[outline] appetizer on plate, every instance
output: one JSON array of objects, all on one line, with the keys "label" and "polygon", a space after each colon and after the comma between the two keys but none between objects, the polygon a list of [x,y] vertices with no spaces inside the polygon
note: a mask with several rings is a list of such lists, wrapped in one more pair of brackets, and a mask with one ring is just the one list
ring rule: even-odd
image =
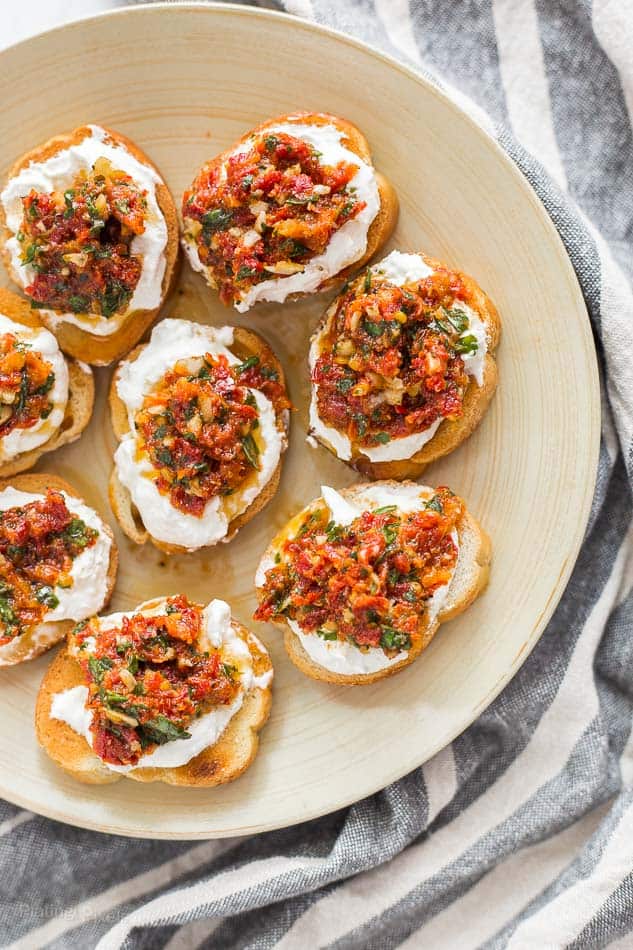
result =
[{"label": "appetizer on plate", "polygon": [[496,307],[472,278],[424,255],[395,251],[357,276],[333,302],[312,341],[310,355],[312,387],[309,440],[318,440],[338,457],[372,478],[417,478],[430,462],[452,451],[471,434],[484,415],[498,383],[494,353],[501,331]]},{"label": "appetizer on plate", "polygon": [[219,291],[221,300],[243,313],[259,301],[284,302],[287,298],[320,291],[365,262],[385,243],[394,228],[398,211],[397,196],[390,185],[373,167],[368,144],[361,132],[349,122],[329,114],[304,112],[272,119],[243,136],[236,144],[204,165],[183,197],[182,213],[184,224],[183,246],[193,268],[202,273],[210,286]]},{"label": "appetizer on plate", "polygon": [[13,665],[36,657],[63,639],[75,625],[103,608],[109,601],[116,577],[117,553],[111,531],[94,510],[86,505],[70,485],[57,476],[46,474],[28,474],[0,483],[0,666]]},{"label": "appetizer on plate", "polygon": [[125,533],[139,545],[149,540],[168,553],[194,550],[228,540],[265,506],[278,488],[282,457],[287,445],[289,406],[282,367],[264,340],[250,330],[228,327],[214,328],[179,319],[165,319],[154,328],[149,344],[137,348],[119,367],[113,379],[110,396],[113,426],[120,443],[115,454],[110,489],[111,506]]},{"label": "appetizer on plate", "polygon": [[0,197],[0,248],[9,274],[39,311],[43,323],[57,335],[62,350],[93,365],[106,365],[124,354],[138,341],[155,318],[172,285],[178,253],[178,220],[172,197],[154,165],[132,141],[113,131],[89,124],[52,139],[23,156],[12,168]]},{"label": "appetizer on plate", "polygon": [[94,402],[94,383],[91,369],[78,361],[65,359],[54,336],[42,326],[25,300],[0,287],[0,477],[6,477],[32,467],[41,455],[76,440],[89,422]]},{"label": "appetizer on plate", "polygon": [[259,732],[268,718],[271,703],[272,663],[262,643],[231,617],[229,605],[217,599],[204,607],[180,595],[151,600],[128,612],[93,618],[77,625],[69,638],[67,649],[56,656],[43,679],[36,703],[36,730],[39,742],[53,761],[80,781],[91,784],[111,783],[125,776],[140,782],[161,781],[174,785],[213,786],[234,780],[251,764],[257,752]]},{"label": "appetizer on plate", "polygon": [[256,577],[258,603],[255,619],[285,625],[285,648],[293,664],[313,679],[342,684],[368,684],[399,671],[415,660],[432,639],[440,624],[466,610],[487,584],[490,559],[490,541],[460,499],[445,487],[433,489],[410,482],[385,481],[354,486],[339,492],[323,486],[322,496],[294,517],[274,539],[260,563]]}]

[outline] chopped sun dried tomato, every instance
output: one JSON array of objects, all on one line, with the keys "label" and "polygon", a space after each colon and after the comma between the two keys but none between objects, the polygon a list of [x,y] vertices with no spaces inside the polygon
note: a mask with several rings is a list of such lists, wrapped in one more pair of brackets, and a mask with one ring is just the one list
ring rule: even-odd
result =
[{"label": "chopped sun dried tomato", "polygon": [[470,379],[465,371],[463,355],[477,351],[477,340],[471,335],[465,335],[469,324],[468,316],[460,306],[467,293],[459,275],[446,269],[439,268],[423,280],[399,287],[369,269],[348,286],[337,302],[320,342],[321,350],[312,372],[312,381],[317,387],[317,406],[319,417],[327,424],[346,434],[352,443],[362,447],[371,447],[423,431],[439,420],[457,418],[462,414],[463,398]]},{"label": "chopped sun dried tomato", "polygon": [[54,588],[69,588],[73,582],[71,572],[73,560],[86,548],[94,544],[98,533],[70,512],[62,494],[48,489],[45,499],[0,512],[0,647],[42,620],[47,610],[55,608],[60,603]]},{"label": "chopped sun dried tomato", "polygon": [[253,472],[259,469],[258,408],[251,389],[259,390],[270,399],[278,412],[289,406],[284,387],[275,368],[261,364],[258,357],[254,356],[233,367],[222,353],[217,358],[209,355],[179,361],[146,396],[135,420],[137,437],[142,450],[146,451],[155,471],[155,479],[158,490],[169,497],[172,504],[182,512],[201,517],[210,498],[233,494]]},{"label": "chopped sun dried tomato", "polygon": [[144,232],[147,212],[146,191],[139,189],[130,176],[113,168],[106,159],[100,158],[89,173],[81,171],[65,192],[42,193],[32,190],[23,200],[24,217],[17,237],[22,246],[21,261],[36,271],[33,280],[25,289],[35,306],[59,311],[96,314],[107,318],[125,312],[139,279],[143,260],[132,253],[131,246],[134,237]]},{"label": "chopped sun dried tomato", "polygon": [[202,628],[202,608],[189,602],[183,595],[167,598],[164,613],[149,616],[141,613],[124,618],[119,627],[105,627],[95,618],[76,627],[70,638],[70,649],[82,666],[89,691],[87,707],[93,710],[91,726],[94,750],[104,761],[118,765],[135,765],[141,756],[150,753],[159,745],[172,740],[190,738],[187,727],[196,718],[218,706],[230,704],[241,687],[236,669],[223,662],[220,650],[201,651],[199,641]]},{"label": "chopped sun dried tomato", "polygon": [[26,343],[10,332],[0,335],[0,439],[16,428],[30,428],[42,419],[47,418],[52,409],[49,394],[55,382],[55,377],[52,365]]},{"label": "chopped sun dried tomato", "polygon": [[436,590],[449,582],[456,564],[457,548],[451,536],[463,512],[462,501],[446,488],[440,488],[419,512],[401,514],[394,506],[363,513],[347,526],[340,526],[329,520],[329,510],[324,507],[312,511],[294,537],[283,542],[279,563],[267,570],[264,586],[258,591],[259,605],[254,618],[264,621],[283,617],[295,620],[306,633],[313,633],[327,640],[347,641],[359,647],[381,648],[390,655],[400,650],[408,650],[424,636],[427,602]]},{"label": "chopped sun dried tomato", "polygon": [[195,242],[200,259],[212,276],[224,303],[234,303],[254,285],[265,280],[300,272],[311,258],[323,253],[333,234],[366,206],[349,186],[358,166],[344,162],[332,167],[321,163],[319,154],[313,146],[297,137],[272,131],[259,133],[241,150],[222,161],[218,158],[205,165],[183,198],[183,214],[186,237]]}]

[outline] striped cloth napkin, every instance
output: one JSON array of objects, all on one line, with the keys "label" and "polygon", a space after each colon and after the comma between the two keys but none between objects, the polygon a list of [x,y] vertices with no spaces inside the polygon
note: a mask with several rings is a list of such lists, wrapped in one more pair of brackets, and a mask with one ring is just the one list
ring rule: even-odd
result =
[{"label": "striped cloth napkin", "polygon": [[539,194],[565,242],[589,307],[604,376],[604,418],[597,487],[587,536],[569,586],[546,632],[518,675],[474,725],[425,766],[370,799],[318,821],[252,838],[200,844],[114,839],[66,827],[0,804],[0,854],[4,868],[0,906],[4,944],[28,948],[275,948],[279,950],[425,948],[434,950],[633,947],[633,637],[631,490],[633,434],[633,7],[624,0],[393,0],[287,0],[287,11],[346,30],[431,74],[502,144]]}]

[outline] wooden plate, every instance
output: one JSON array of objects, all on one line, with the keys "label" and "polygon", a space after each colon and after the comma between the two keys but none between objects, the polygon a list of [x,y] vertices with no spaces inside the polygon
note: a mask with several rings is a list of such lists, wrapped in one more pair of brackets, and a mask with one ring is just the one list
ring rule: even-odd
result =
[{"label": "wooden plate", "polygon": [[[279,632],[268,626],[256,630],[271,648],[276,671],[273,711],[254,766],[236,783],[207,792],[123,781],[103,788],[79,785],[54,767],[37,747],[32,723],[35,694],[50,656],[1,673],[0,795],[34,811],[83,827],[133,836],[197,838],[242,834],[285,826],[329,812],[375,792],[421,764],[467,727],[516,672],[542,631],[562,593],[583,536],[593,490],[599,440],[599,395],[595,354],[588,319],[574,272],[549,217],[519,172],[482,130],[427,81],[382,55],[350,39],[289,17],[246,8],[162,5],[130,9],[76,23],[22,43],[0,55],[2,174],[20,154],[56,133],[94,120],[131,136],[154,158],[177,199],[199,165],[263,119],[298,109],[331,111],[351,119],[367,134],[378,167],[392,179],[401,198],[401,217],[393,247],[425,250],[475,275],[501,310],[500,389],[483,425],[462,448],[427,472],[428,484],[448,484],[466,499],[492,536],[494,559],[489,591],[463,617],[443,628],[423,657],[399,676],[370,687],[344,688],[317,684],[302,676],[286,659]],[[295,412],[281,490],[273,503],[230,544],[202,554],[168,560],[149,546],[140,550],[118,536],[122,558],[114,608],[129,608],[148,597],[181,591],[197,599],[227,598],[241,621],[251,622],[254,568],[271,535],[325,483],[340,488],[354,482],[353,473],[323,450],[306,447],[308,338],[328,299],[320,296],[300,305],[261,307],[243,317],[224,309],[185,265],[181,286],[164,313],[215,324],[234,321],[261,331],[277,351],[288,373]],[[41,464],[67,477],[111,523],[106,489],[114,443],[104,402],[110,371],[99,371],[95,417],[81,440]]]}]

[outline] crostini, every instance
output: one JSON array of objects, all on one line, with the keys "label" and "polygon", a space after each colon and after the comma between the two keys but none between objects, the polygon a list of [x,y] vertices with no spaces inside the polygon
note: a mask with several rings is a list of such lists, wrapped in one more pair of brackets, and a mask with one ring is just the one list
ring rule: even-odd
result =
[{"label": "crostini", "polygon": [[417,478],[429,463],[451,452],[472,433],[484,415],[497,386],[497,369],[494,352],[500,335],[499,315],[493,303],[472,278],[421,253],[412,254],[395,251],[357,276],[333,302],[311,342],[309,358],[312,384],[309,441],[317,440],[344,461],[371,478]]},{"label": "crostini", "polygon": [[48,474],[27,474],[0,483],[0,666],[12,665],[35,658],[63,639],[76,624],[100,610],[108,603],[114,586],[117,567],[117,551],[110,529],[93,509],[86,505],[71,486],[57,476]]},{"label": "crostini", "polygon": [[460,499],[445,487],[433,489],[410,482],[385,481],[354,486],[339,492],[323,486],[322,496],[293,518],[273,540],[260,563],[256,577],[258,603],[255,619],[281,624],[285,629],[285,648],[292,662],[310,678],[338,684],[365,685],[400,671],[414,661],[431,641],[441,623],[459,614],[471,604],[487,584],[490,559],[490,541]]},{"label": "crostini", "polygon": [[279,302],[325,289],[371,258],[390,236],[398,216],[398,202],[393,188],[373,167],[368,143],[360,131],[348,121],[329,114],[302,112],[270,120],[244,135],[236,144],[203,166],[191,186],[183,195],[182,213],[184,230],[183,247],[194,270],[200,271],[224,303],[244,312],[260,301]]},{"label": "crostini", "polygon": [[69,638],[67,648],[54,659],[41,684],[36,705],[36,731],[39,742],[51,759],[81,782],[92,784],[112,783],[124,776],[140,782],[161,781],[174,785],[211,786],[233,781],[247,769],[256,755],[260,732],[268,717],[271,703],[272,663],[262,643],[231,617],[229,605],[217,599],[205,607],[188,601],[183,595],[150,600],[130,612],[92,618],[76,626]]},{"label": "crostini", "polygon": [[12,168],[0,197],[0,249],[10,276],[38,310],[43,323],[56,335],[64,352],[93,365],[105,365],[122,356],[141,338],[156,316],[174,282],[179,247],[177,214],[171,194],[154,165],[138,146],[119,133],[90,124],[55,137],[23,156]]},{"label": "crostini", "polygon": [[90,421],[94,402],[94,383],[92,371],[88,366],[72,359],[65,359],[54,336],[42,326],[26,301],[4,288],[0,288],[0,477],[7,477],[32,467],[42,455],[77,439]]},{"label": "crostini", "polygon": [[116,451],[110,487],[111,506],[125,533],[139,545],[149,540],[168,553],[191,551],[228,540],[273,498],[279,483],[282,456],[287,446],[289,406],[282,367],[266,343],[252,331],[229,327],[214,328],[179,319],[164,319],[154,329],[149,343],[136,349],[118,368],[111,385],[110,398],[113,428],[120,443]]}]

